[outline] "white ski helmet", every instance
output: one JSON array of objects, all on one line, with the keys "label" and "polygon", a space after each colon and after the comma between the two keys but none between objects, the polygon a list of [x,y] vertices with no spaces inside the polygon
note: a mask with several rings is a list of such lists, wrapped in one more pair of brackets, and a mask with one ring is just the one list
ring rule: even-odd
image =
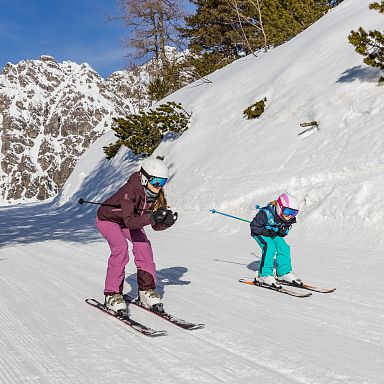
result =
[{"label": "white ski helmet", "polygon": [[142,185],[146,186],[148,182],[155,186],[164,186],[169,176],[169,171],[167,166],[162,161],[158,159],[149,158],[143,161],[140,171],[141,181]]},{"label": "white ski helmet", "polygon": [[296,197],[292,195],[287,193],[282,193],[277,200],[276,209],[276,211],[279,217],[282,217],[282,215],[295,217],[298,214],[299,210],[299,202]]}]

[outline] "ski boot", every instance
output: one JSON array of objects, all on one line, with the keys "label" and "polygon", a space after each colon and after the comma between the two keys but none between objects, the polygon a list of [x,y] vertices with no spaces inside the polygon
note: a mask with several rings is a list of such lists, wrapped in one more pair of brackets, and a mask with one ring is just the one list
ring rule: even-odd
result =
[{"label": "ski boot", "polygon": [[277,289],[281,289],[282,287],[282,285],[278,283],[273,275],[270,275],[266,276],[258,276],[257,280],[258,282],[268,286],[273,287]]},{"label": "ski boot", "polygon": [[105,302],[104,304],[107,309],[122,317],[129,317],[129,313],[128,308],[122,294],[118,293],[113,293],[115,294],[109,294],[105,295]]},{"label": "ski boot", "polygon": [[150,290],[140,291],[139,289],[139,295],[138,299],[140,304],[144,307],[151,310],[158,312],[164,312],[163,305],[161,302],[160,294],[153,289],[148,289]]},{"label": "ski boot", "polygon": [[287,274],[280,276],[277,277],[278,280],[285,282],[293,286],[299,286],[303,285],[303,282],[295,276],[292,272],[288,272]]}]

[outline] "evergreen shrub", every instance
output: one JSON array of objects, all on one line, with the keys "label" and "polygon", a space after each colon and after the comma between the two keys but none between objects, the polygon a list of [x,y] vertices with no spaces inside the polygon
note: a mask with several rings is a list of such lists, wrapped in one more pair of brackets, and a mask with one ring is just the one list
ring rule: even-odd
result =
[{"label": "evergreen shrub", "polygon": [[260,100],[255,103],[251,105],[243,111],[243,115],[249,119],[253,119],[258,118],[263,114],[265,107],[265,103],[267,100],[267,98],[263,98],[265,99]]},{"label": "evergreen shrub", "polygon": [[180,103],[169,102],[160,106],[155,109],[147,112],[140,112],[136,114],[129,115],[125,118],[116,118],[112,127],[118,140],[108,146],[104,147],[104,151],[108,159],[114,157],[122,145],[124,145],[132,150],[135,155],[141,155],[145,157],[150,156],[161,142],[165,134],[170,132],[178,136],[187,129],[190,121],[191,114],[187,113]]},{"label": "evergreen shrub", "polygon": [[[384,70],[384,33],[380,31],[376,30],[365,31],[362,27],[359,27],[357,31],[352,30],[348,38],[349,42],[355,46],[355,51],[364,57],[364,63],[370,66],[378,68],[381,70]],[[369,5],[370,9],[378,11],[379,13],[384,14],[384,1],[379,2],[374,2]],[[383,77],[380,77],[379,83],[383,83]]]}]

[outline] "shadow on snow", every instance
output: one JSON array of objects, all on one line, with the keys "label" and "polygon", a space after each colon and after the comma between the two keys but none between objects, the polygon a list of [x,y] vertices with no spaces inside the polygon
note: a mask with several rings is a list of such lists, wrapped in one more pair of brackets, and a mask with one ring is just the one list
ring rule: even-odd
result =
[{"label": "shadow on snow", "polygon": [[92,208],[82,209],[76,202],[67,203],[64,207],[52,208],[51,203],[38,204],[34,204],[9,208],[0,208],[0,247],[15,244],[26,244],[51,240],[59,240],[84,243],[100,239],[101,237],[95,226],[95,221],[96,209]]},{"label": "shadow on snow", "polygon": [[60,206],[60,199],[63,193],[56,197],[53,201],[39,203],[25,204],[9,207],[0,207],[0,247],[15,244],[26,244],[51,240],[58,240],[85,243],[98,240],[102,238],[95,226],[95,219],[98,206],[86,204],[78,205],[78,199],[82,196],[85,200],[101,202],[111,195],[121,186],[125,183],[137,164],[128,160],[128,166],[121,166],[121,157],[118,161],[112,161],[102,160],[89,176],[82,180],[76,192],[68,197],[68,200]]},{"label": "shadow on snow", "polygon": [[[126,182],[131,174],[139,169],[139,158],[130,151],[121,151],[112,160],[101,159],[88,176],[79,182],[76,176],[80,179],[81,172],[74,170],[75,176],[71,175],[66,185],[76,184],[73,189],[77,191],[73,194],[69,192],[67,197],[65,190],[52,201],[43,203],[21,204],[9,207],[0,207],[0,248],[14,244],[26,244],[51,240],[86,243],[99,240],[102,238],[95,226],[95,219],[98,206],[87,204],[79,205],[78,200],[81,196],[84,200],[101,202],[114,193]],[[168,165],[172,175],[175,171],[173,163]],[[60,199],[66,199],[65,203],[60,204]],[[168,140],[174,140],[174,137],[169,137]]]},{"label": "shadow on snow", "polygon": [[337,83],[343,83],[352,82],[356,80],[359,80],[367,82],[378,82],[380,75],[380,70],[375,68],[359,66],[355,66],[343,72],[340,77],[337,81]]},{"label": "shadow on snow", "polygon": [[[156,291],[163,297],[166,286],[175,285],[186,285],[190,284],[190,281],[180,279],[188,270],[186,267],[175,267],[165,268],[157,271],[157,276]],[[131,286],[131,290],[126,293],[136,298],[138,293],[137,278],[137,273],[133,273],[124,280]]]}]

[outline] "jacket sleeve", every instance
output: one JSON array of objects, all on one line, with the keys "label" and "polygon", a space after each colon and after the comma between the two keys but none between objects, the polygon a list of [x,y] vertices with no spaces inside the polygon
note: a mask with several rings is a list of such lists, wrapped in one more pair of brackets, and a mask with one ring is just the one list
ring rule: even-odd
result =
[{"label": "jacket sleeve", "polygon": [[250,225],[251,231],[251,235],[254,236],[258,236],[258,235],[270,237],[270,235],[269,231],[265,227],[267,224],[267,216],[265,212],[261,211],[259,211],[256,215],[252,221]]},{"label": "jacket sleeve", "polygon": [[151,224],[150,215],[145,212],[141,214],[135,211],[136,206],[136,202],[135,195],[133,191],[128,188],[122,196],[121,201],[121,206],[124,223],[126,228],[131,229],[139,229],[147,225]]}]

